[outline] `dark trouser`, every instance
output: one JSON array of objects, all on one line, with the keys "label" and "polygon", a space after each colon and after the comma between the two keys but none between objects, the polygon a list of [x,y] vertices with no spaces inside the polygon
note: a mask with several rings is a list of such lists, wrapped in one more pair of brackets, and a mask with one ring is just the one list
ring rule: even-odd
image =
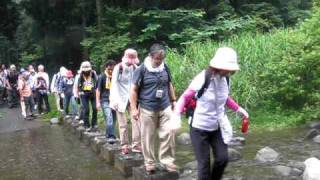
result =
[{"label": "dark trouser", "polygon": [[[228,162],[228,147],[223,141],[222,136],[220,130],[212,131],[208,131],[202,130],[195,128],[191,128],[190,132],[192,143],[194,147],[196,157],[198,165],[198,180],[219,180],[221,179]],[[211,146],[214,156],[214,162],[212,167],[211,174],[210,171],[210,148]]]},{"label": "dark trouser", "polygon": [[[84,95],[80,95],[81,103],[83,107],[82,108],[84,121],[84,125],[86,128],[93,127],[97,124],[97,114],[96,103],[96,99],[94,95],[92,94],[82,94]],[[92,116],[91,127],[90,124],[89,119],[90,109],[89,104],[91,102],[92,112]]]},{"label": "dark trouser", "polygon": [[40,115],[43,111],[42,106],[43,101],[44,101],[46,108],[46,112],[50,112],[50,107],[48,99],[48,97],[47,93],[39,93],[38,91],[38,104],[37,102],[38,106],[38,111]]},{"label": "dark trouser", "polygon": [[30,97],[24,97],[23,96],[26,110],[26,114],[27,116],[29,111],[31,116],[32,114],[33,116],[34,101],[32,96],[28,96]]},{"label": "dark trouser", "polygon": [[18,105],[18,101],[19,97],[18,92],[15,88],[11,89],[8,89],[8,104],[10,108],[14,107]]}]

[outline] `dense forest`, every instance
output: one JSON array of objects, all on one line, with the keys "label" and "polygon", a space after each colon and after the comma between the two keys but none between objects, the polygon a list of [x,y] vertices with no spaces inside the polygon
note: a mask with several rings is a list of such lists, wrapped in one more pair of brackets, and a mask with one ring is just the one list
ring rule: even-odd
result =
[{"label": "dense forest", "polygon": [[183,49],[185,44],[208,40],[223,40],[244,32],[267,32],[275,28],[293,26],[300,20],[309,16],[312,4],[311,0],[293,0],[289,1],[279,0],[232,0],[228,1],[210,0],[191,0],[187,1],[177,0],[116,0],[93,0],[89,1],[83,0],[2,0],[0,12],[0,58],[3,63],[18,63],[22,65],[30,63],[43,63],[50,67],[58,68],[57,66],[64,65],[77,68],[82,59],[90,58],[98,66],[107,58],[113,58],[118,59],[124,49],[128,47],[138,48],[141,58],[145,55],[147,48],[154,42],[161,42],[172,48]]},{"label": "dense forest", "polygon": [[74,70],[78,68],[82,60],[89,59],[98,71],[106,59],[112,59],[119,60],[125,48],[131,47],[138,50],[140,59],[144,58],[150,45],[157,41],[168,46],[167,64],[171,67],[175,67],[172,73],[178,93],[182,92],[195,74],[205,67],[218,46],[227,45],[234,47],[238,51],[241,71],[232,78],[232,92],[238,101],[245,105],[256,120],[256,125],[263,124],[262,127],[284,127],[297,124],[320,117],[320,80],[319,76],[320,42],[319,36],[320,18],[320,0],[313,0],[214,0],[191,0],[187,1],[177,0],[74,0],[0,0],[0,61],[7,64],[12,63],[18,64],[22,67],[30,63],[37,64],[42,63],[49,67],[49,72],[57,71],[59,66],[63,65]]}]

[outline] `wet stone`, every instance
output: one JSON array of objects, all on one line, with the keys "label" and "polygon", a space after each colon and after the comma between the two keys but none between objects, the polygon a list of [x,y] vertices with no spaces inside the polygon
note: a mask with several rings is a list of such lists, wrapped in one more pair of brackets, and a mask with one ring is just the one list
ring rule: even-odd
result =
[{"label": "wet stone", "polygon": [[242,157],[241,153],[236,150],[232,148],[228,148],[228,153],[229,161],[231,162],[236,161],[241,159]]},{"label": "wet stone", "polygon": [[78,123],[72,123],[71,125],[72,129],[71,130],[73,134],[76,134],[77,130],[78,126],[79,127]]},{"label": "wet stone", "polygon": [[319,143],[320,145],[320,135],[317,135],[317,136],[313,138],[313,140],[315,143]]},{"label": "wet stone", "polygon": [[58,124],[59,123],[59,119],[57,118],[53,118],[51,119],[50,120],[50,124]]},{"label": "wet stone", "polygon": [[308,140],[313,138],[317,136],[319,134],[320,134],[318,130],[316,129],[312,129],[308,131],[304,138],[304,139],[308,139]]},{"label": "wet stone", "polygon": [[191,140],[190,135],[189,133],[183,133],[177,137],[177,142],[182,145],[187,145],[191,144]]},{"label": "wet stone", "polygon": [[127,155],[123,155],[119,153],[115,155],[115,160],[114,164],[116,168],[120,171],[123,176],[126,177],[132,176],[132,169],[133,167],[137,167],[142,165],[144,161],[143,157],[141,153],[130,153]]},{"label": "wet stone", "polygon": [[115,154],[118,154],[121,148],[120,144],[118,143],[110,144],[106,143],[108,144],[104,144],[101,148],[100,152],[100,156],[108,163],[112,165],[114,164]]},{"label": "wet stone", "polygon": [[320,131],[320,121],[312,121],[314,122],[311,122],[307,125],[312,129],[319,129]]},{"label": "wet stone", "polygon": [[280,154],[271,148],[270,147],[266,147],[262,149],[257,152],[255,160],[256,159],[258,162],[263,163],[270,163],[277,162],[279,160]]},{"label": "wet stone", "polygon": [[289,176],[291,172],[291,168],[289,167],[279,165],[274,167],[275,173],[279,176],[287,177]]},{"label": "wet stone", "polygon": [[76,133],[77,137],[81,140],[83,137],[84,131],[85,133],[85,128],[83,126],[79,126],[76,130],[77,132]]},{"label": "wet stone", "polygon": [[156,167],[155,173],[151,174],[147,174],[147,173],[143,165],[139,167],[133,167],[133,180],[175,180],[179,179],[179,173],[177,172],[169,172],[162,167],[159,165],[161,164],[157,164]]},{"label": "wet stone", "polygon": [[102,136],[102,133],[98,132],[85,132],[83,133],[83,137],[82,139],[85,145],[89,146],[91,142],[91,138],[92,139],[97,136]]},{"label": "wet stone", "polygon": [[107,138],[106,140],[105,136],[96,136],[98,137],[94,137],[91,142],[91,147],[93,151],[99,154],[100,152],[101,146],[105,144],[106,142],[107,144]]}]

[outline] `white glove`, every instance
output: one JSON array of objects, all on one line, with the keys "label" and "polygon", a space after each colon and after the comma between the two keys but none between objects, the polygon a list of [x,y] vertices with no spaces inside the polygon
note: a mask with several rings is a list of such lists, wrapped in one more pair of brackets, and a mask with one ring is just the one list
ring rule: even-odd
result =
[{"label": "white glove", "polygon": [[61,98],[65,98],[65,97],[64,93],[61,93]]},{"label": "white glove", "polygon": [[244,117],[247,118],[249,118],[249,115],[247,111],[241,107],[239,107],[237,111],[239,113]]},{"label": "white glove", "polygon": [[175,114],[177,113],[172,113],[168,124],[168,128],[171,132],[175,132],[181,128],[181,115]]}]

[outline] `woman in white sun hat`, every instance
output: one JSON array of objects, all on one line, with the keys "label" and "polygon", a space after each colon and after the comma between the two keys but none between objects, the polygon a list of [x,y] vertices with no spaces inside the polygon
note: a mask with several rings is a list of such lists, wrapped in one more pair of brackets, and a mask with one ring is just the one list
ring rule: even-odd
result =
[{"label": "woman in white sun hat", "polygon": [[[221,47],[216,51],[215,56],[211,59],[209,67],[205,70],[204,70],[195,77],[187,89],[181,96],[178,101],[174,112],[174,116],[171,127],[172,130],[176,130],[180,127],[181,119],[180,115],[183,113],[184,108],[193,97],[197,96],[197,105],[194,112],[193,119],[189,122],[190,126],[190,134],[196,157],[198,164],[198,180],[211,179],[221,179],[225,168],[228,162],[228,144],[232,137],[232,128],[225,112],[225,105],[226,105],[233,110],[248,118],[248,113],[235,102],[229,95],[229,76],[240,69],[237,60],[237,54],[234,49],[227,47]],[[211,148],[215,157],[211,170],[210,166],[210,150]]]}]

